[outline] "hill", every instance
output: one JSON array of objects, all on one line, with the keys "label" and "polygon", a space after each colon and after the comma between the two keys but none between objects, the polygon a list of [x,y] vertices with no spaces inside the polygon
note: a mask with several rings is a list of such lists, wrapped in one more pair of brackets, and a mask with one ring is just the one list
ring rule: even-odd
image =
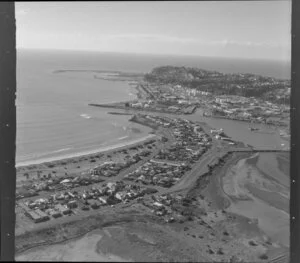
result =
[{"label": "hill", "polygon": [[290,80],[284,80],[252,74],[227,74],[215,71],[211,71],[197,68],[168,66],[155,67],[150,73],[144,75],[144,80],[151,83],[164,84],[181,85],[188,88],[211,92],[212,94],[219,95],[223,94],[230,95],[236,95],[248,97],[256,97],[278,103],[284,103],[289,104],[290,88]]}]

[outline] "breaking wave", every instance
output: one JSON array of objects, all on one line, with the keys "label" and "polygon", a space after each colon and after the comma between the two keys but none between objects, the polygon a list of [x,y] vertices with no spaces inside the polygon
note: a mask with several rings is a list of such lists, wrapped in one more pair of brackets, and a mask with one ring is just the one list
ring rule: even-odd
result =
[{"label": "breaking wave", "polygon": [[84,118],[89,119],[92,117],[87,114],[81,114],[80,116]]},{"label": "breaking wave", "polygon": [[128,138],[130,136],[125,136],[118,138],[118,140],[122,140]]}]

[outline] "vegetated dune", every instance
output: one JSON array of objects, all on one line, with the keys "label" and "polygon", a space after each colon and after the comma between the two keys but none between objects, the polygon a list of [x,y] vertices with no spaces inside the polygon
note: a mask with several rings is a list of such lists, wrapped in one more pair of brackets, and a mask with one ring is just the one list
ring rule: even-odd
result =
[{"label": "vegetated dune", "polygon": [[164,226],[149,223],[135,222],[130,223],[129,222],[119,225],[107,226],[90,232],[82,237],[56,244],[39,247],[34,248],[22,253],[16,257],[16,261],[80,261],[109,262],[166,262],[172,261],[178,262],[189,261],[208,262],[208,259],[201,255],[201,253],[185,242],[182,236],[177,233],[168,231]]},{"label": "vegetated dune", "polygon": [[85,236],[78,239],[58,244],[43,247],[43,253],[41,253],[40,248],[32,249],[21,255],[16,257],[16,261],[86,261],[109,262],[123,262],[127,261],[127,260],[111,254],[103,254],[100,250],[96,249],[98,242],[102,239],[103,235],[103,231],[96,230],[85,235]]}]

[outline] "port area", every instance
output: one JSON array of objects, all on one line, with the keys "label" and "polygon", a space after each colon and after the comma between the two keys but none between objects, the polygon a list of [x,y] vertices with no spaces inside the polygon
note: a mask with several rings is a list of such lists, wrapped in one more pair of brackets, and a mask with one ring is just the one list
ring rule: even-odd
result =
[{"label": "port area", "polygon": [[167,85],[159,86],[160,90],[158,92],[156,84],[155,86],[145,81],[140,81],[135,83],[135,86],[137,99],[129,101],[101,104],[92,103],[88,105],[91,106],[124,110],[128,113],[144,112],[163,113],[169,114],[180,115],[186,114],[187,115],[195,113],[195,112],[200,105],[199,101],[189,101],[182,96],[180,97],[175,95],[171,95],[176,91]]},{"label": "port area", "polygon": [[[196,105],[188,106],[168,106],[163,103],[155,103],[155,105],[151,106],[148,105],[150,104],[146,104],[146,108],[141,102],[137,101],[130,101],[126,102],[121,102],[106,104],[89,104],[89,106],[93,106],[97,107],[108,108],[118,109],[125,110],[129,112],[135,112],[139,111],[144,112],[156,112],[174,114],[178,115],[183,114],[192,114],[196,111],[197,107]],[[112,114],[116,114],[114,113],[109,113]]]},{"label": "port area", "polygon": [[[275,234],[270,233],[260,226],[260,219],[244,214],[234,205],[243,198],[228,189],[228,177],[232,169],[242,160],[249,158],[258,153],[240,142],[233,141],[221,130],[214,130],[206,124],[179,118],[142,114],[135,114],[130,120],[151,127],[156,137],[135,145],[98,154],[27,167],[19,168],[19,175],[28,173],[18,183],[19,196],[16,206],[16,260],[88,260],[111,261],[158,261],[243,262],[267,262],[273,259],[284,259],[288,253],[288,245],[280,241]],[[265,193],[254,189],[254,185],[245,184],[248,188],[236,188],[239,193],[251,189],[255,196],[265,199]],[[285,170],[286,152],[265,150],[270,154],[280,155],[281,168]],[[276,189],[286,190],[284,182],[280,182]],[[51,176],[46,174],[52,169]]]},{"label": "port area", "polygon": [[[260,96],[252,97],[239,95],[227,94],[226,84],[223,88],[223,95],[213,91],[209,92],[204,87],[211,89],[217,82],[222,87],[222,80],[207,76],[209,80],[210,84],[206,85],[202,85],[196,89],[190,87],[187,83],[184,85],[175,85],[176,81],[167,81],[163,82],[151,80],[144,77],[144,78],[134,82],[134,86],[137,92],[136,94],[137,98],[133,100],[124,102],[101,104],[93,103],[88,105],[98,107],[124,110],[128,113],[143,112],[149,112],[180,115],[189,115],[193,114],[198,110],[202,111],[203,116],[218,119],[226,119],[245,122],[249,123],[249,129],[255,131],[259,131],[258,127],[251,127],[261,124],[266,124],[272,126],[281,127],[283,136],[287,138],[290,134],[289,127],[289,117],[290,109],[288,105],[273,101],[273,102],[262,100]],[[284,88],[288,95],[288,82],[284,81],[282,83],[278,80],[267,80],[265,84],[275,86],[280,84]],[[264,81],[255,80],[251,80],[257,82],[257,86],[263,86]],[[236,82],[241,76],[236,76]],[[237,89],[243,89],[238,84]],[[174,68],[175,71],[180,69]],[[172,67],[168,70],[172,71]]]}]

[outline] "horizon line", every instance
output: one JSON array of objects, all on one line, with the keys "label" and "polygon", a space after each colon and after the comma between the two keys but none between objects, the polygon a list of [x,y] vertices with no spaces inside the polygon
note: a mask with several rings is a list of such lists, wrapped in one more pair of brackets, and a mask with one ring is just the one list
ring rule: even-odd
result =
[{"label": "horizon line", "polygon": [[91,49],[93,50],[85,49],[74,49],[52,48],[36,48],[20,47],[16,47],[17,52],[18,51],[24,50],[41,51],[56,51],[61,52],[59,51],[68,52],[80,52],[101,53],[121,54],[136,55],[142,55],[168,57],[166,56],[185,57],[206,58],[221,58],[226,59],[247,60],[253,60],[270,61],[283,62],[287,63],[291,63],[291,59],[278,59],[262,58],[240,57],[215,56],[194,55],[192,54],[180,54],[168,53],[164,54],[160,53],[151,53],[137,52],[115,51],[109,51],[99,50]]}]

